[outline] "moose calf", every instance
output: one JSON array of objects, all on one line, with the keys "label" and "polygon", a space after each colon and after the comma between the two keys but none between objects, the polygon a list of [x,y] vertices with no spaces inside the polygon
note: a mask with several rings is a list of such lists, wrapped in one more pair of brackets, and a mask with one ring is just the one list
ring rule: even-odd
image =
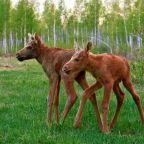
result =
[{"label": "moose calf", "polygon": [[101,54],[95,55],[91,53],[89,53],[90,48],[92,47],[92,43],[88,41],[86,49],[84,50],[76,50],[74,55],[72,57],[69,62],[68,62],[64,65],[63,70],[66,73],[70,75],[76,72],[84,71],[86,70],[90,72],[95,78],[96,79],[96,83],[95,83],[84,91],[76,117],[74,125],[74,127],[78,127],[82,116],[82,112],[87,99],[90,95],[94,93],[95,90],[100,89],[103,85],[104,89],[104,93],[102,101],[102,106],[103,118],[102,123],[103,121],[103,129],[102,129],[104,133],[108,133],[109,131],[108,123],[107,122],[108,118],[108,114],[109,102],[112,89],[113,89],[117,99],[117,105],[115,113],[111,124],[110,127],[113,127],[117,120],[120,110],[121,107],[123,103],[124,98],[124,94],[119,86],[119,83],[122,82],[125,87],[131,94],[137,106],[141,119],[141,120],[144,125],[144,114],[142,110],[142,107],[139,96],[138,96],[133,87],[130,78],[130,67],[126,59],[112,54]]},{"label": "moose calf", "polygon": [[[56,117],[56,122],[58,125],[59,121],[58,107],[59,103],[59,95],[60,83],[61,79],[63,80],[65,89],[67,94],[67,99],[64,110],[63,115],[63,122],[72,107],[75,102],[77,98],[77,97],[73,84],[75,79],[83,89],[89,88],[85,77],[85,71],[78,72],[74,73],[70,76],[66,74],[62,71],[62,68],[65,63],[70,60],[70,59],[74,53],[74,51],[73,50],[69,50],[58,48],[49,48],[43,44],[43,43],[38,35],[33,35],[29,34],[29,40],[25,47],[19,51],[16,55],[17,59],[20,61],[31,59],[33,58],[37,60],[42,66],[45,72],[49,79],[49,87],[48,106],[48,123],[51,123],[52,112],[52,108],[54,104]],[[97,106],[97,102],[94,93],[90,98],[90,100],[95,110],[99,127],[102,127],[99,111]]]}]

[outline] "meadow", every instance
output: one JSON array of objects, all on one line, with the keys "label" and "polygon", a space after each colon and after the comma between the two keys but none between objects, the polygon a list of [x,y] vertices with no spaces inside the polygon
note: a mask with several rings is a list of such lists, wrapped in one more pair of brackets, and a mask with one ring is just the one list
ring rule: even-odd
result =
[{"label": "meadow", "polygon": [[[77,129],[73,129],[73,123],[78,107],[81,97],[83,91],[76,82],[75,86],[78,96],[77,101],[73,107],[64,123],[56,126],[53,116],[53,123],[48,127],[46,123],[47,113],[47,98],[49,86],[48,85],[48,79],[44,73],[40,65],[34,60],[27,61],[20,63],[14,57],[8,58],[0,58],[0,144],[64,144],[122,144],[120,143],[129,144],[144,144],[144,126],[142,126],[137,108],[131,96],[121,84],[121,87],[125,93],[125,98],[124,103],[121,110],[118,121],[115,126],[108,135],[104,135],[99,129],[96,121],[95,114],[90,102],[88,101],[84,109],[83,116],[80,127]],[[132,71],[131,75],[134,86],[141,99],[144,110],[144,87],[143,74],[142,70],[143,64],[135,63],[131,63]],[[63,110],[66,99],[66,94],[61,81],[60,98],[60,102],[59,111],[61,116]],[[109,121],[111,121],[113,115],[116,107],[116,99],[114,94],[112,94],[110,102],[109,115]],[[96,91],[98,102],[100,108],[103,90]],[[87,77],[89,84],[93,84],[93,79],[88,73]]]}]

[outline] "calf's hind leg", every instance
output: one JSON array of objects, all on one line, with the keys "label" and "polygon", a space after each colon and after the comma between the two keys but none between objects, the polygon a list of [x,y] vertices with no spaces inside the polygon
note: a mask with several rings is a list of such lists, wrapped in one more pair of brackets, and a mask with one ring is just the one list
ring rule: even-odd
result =
[{"label": "calf's hind leg", "polygon": [[110,98],[111,92],[113,86],[113,82],[108,82],[110,83],[106,83],[104,86],[104,93],[102,102],[102,106],[103,118],[103,131],[105,134],[109,133],[108,120],[109,105]]},{"label": "calf's hind leg", "polygon": [[74,89],[74,84],[73,86],[74,82],[73,80],[69,81],[65,80],[62,82],[64,82],[64,86],[67,94],[67,98],[63,113],[63,116],[62,121],[63,123],[68,113],[72,107],[75,102],[77,98],[77,97],[76,93]]},{"label": "calf's hind leg", "polygon": [[131,94],[135,103],[136,103],[138,109],[141,119],[143,126],[144,124],[144,114],[142,108],[142,107],[139,96],[137,94],[135,91],[129,78],[128,78],[124,80],[123,79],[123,83],[126,88]]},{"label": "calf's hind leg", "polygon": [[117,105],[115,113],[112,121],[110,125],[110,129],[111,127],[112,129],[115,124],[117,120],[121,107],[123,103],[124,98],[124,94],[120,88],[118,83],[116,81],[113,87],[113,90],[116,96],[117,100]]},{"label": "calf's hind leg", "polygon": [[57,83],[57,86],[56,91],[54,105],[55,113],[56,123],[58,126],[59,122],[59,114],[58,110],[59,102],[59,97],[60,83],[60,77]]}]

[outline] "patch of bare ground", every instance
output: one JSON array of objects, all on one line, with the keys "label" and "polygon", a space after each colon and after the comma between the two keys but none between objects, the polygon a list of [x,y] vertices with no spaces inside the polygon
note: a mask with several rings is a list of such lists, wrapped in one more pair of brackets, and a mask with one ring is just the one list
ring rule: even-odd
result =
[{"label": "patch of bare ground", "polygon": [[21,69],[23,67],[23,63],[18,62],[16,58],[13,56],[8,56],[10,57],[5,56],[1,56],[3,57],[0,57],[0,71],[5,70],[12,70]]}]

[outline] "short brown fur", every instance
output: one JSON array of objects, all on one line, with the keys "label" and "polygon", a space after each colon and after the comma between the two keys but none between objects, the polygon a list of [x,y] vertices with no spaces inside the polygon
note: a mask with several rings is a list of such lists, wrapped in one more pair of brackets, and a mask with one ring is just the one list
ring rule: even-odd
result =
[{"label": "short brown fur", "polygon": [[141,119],[141,120],[144,125],[144,115],[142,109],[142,107],[139,96],[138,96],[133,87],[130,78],[130,67],[126,59],[112,54],[101,54],[95,55],[91,53],[89,53],[89,49],[91,48],[92,44],[91,42],[88,42],[86,49],[77,51],[75,53],[72,57],[69,62],[68,62],[64,65],[63,69],[66,73],[69,72],[69,76],[70,75],[76,72],[86,70],[90,72],[95,78],[96,79],[96,83],[91,86],[84,91],[76,117],[74,125],[74,127],[78,127],[82,116],[82,112],[87,99],[96,90],[102,87],[103,85],[104,89],[104,93],[102,101],[103,123],[103,130],[104,134],[109,132],[108,122],[107,124],[108,117],[108,113],[110,96],[113,89],[117,99],[117,105],[115,113],[112,121],[110,127],[113,127],[117,120],[120,110],[121,107],[123,103],[124,98],[124,94],[121,89],[119,85],[120,82],[122,81],[125,87],[131,94],[137,106]]}]

